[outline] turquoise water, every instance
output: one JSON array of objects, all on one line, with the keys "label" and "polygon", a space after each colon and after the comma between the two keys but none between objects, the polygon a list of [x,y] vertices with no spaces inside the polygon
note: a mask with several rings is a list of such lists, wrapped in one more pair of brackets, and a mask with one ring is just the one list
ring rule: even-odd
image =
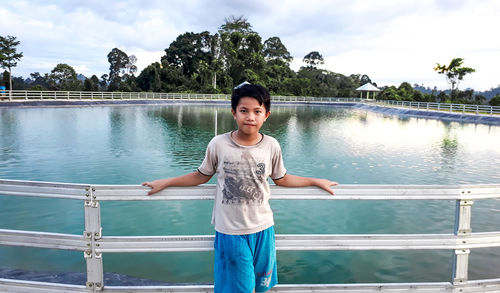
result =
[{"label": "turquoise water", "polygon": [[[189,105],[111,107],[0,109],[0,178],[11,179],[103,184],[138,184],[147,180],[178,175],[195,170],[202,161],[206,145],[214,135],[215,109],[218,114],[218,134],[232,130],[235,124],[227,106]],[[280,142],[288,172],[296,175],[326,177],[344,184],[451,184],[500,183],[500,127],[414,118],[404,118],[339,107],[309,106],[273,106],[272,113],[262,130]],[[357,234],[362,233],[453,233],[455,202],[448,201],[281,201],[272,201],[278,234],[313,233]],[[280,283],[405,282],[448,281],[451,274],[452,251],[376,251],[290,252],[278,251]],[[210,201],[174,201],[140,202],[103,202],[101,211],[103,235],[149,235],[212,234],[214,228],[209,224],[212,207]],[[212,253],[199,252],[195,253],[156,253],[104,254],[105,271],[169,282],[213,282]],[[0,196],[0,229],[34,230],[64,233],[81,234],[83,230],[83,205],[80,201],[4,196]],[[16,247],[0,247],[0,267],[59,272],[84,272],[86,266],[81,253]],[[470,279],[500,278],[500,248],[473,250],[471,255]],[[473,205],[472,231],[500,231],[500,200],[480,200]]]}]

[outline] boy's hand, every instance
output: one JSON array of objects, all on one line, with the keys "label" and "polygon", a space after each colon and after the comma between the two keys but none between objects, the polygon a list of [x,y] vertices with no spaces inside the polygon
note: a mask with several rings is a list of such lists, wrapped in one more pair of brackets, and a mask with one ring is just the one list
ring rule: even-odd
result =
[{"label": "boy's hand", "polygon": [[331,181],[327,179],[317,179],[316,186],[317,186],[333,195],[334,195],[334,191],[330,188],[333,186],[335,186],[339,184],[336,182]]},{"label": "boy's hand", "polygon": [[146,182],[142,183],[142,186],[146,186],[151,188],[151,189],[148,193],[148,195],[151,195],[160,191],[163,189],[162,184],[159,184],[161,183],[157,181],[154,181],[150,182]]}]

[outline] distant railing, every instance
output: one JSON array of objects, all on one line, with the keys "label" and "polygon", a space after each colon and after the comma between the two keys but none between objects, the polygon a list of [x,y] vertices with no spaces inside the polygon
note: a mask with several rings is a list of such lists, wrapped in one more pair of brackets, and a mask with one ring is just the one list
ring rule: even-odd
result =
[{"label": "distant railing", "polygon": [[377,100],[372,103],[380,104],[384,106],[397,107],[408,108],[412,109],[425,110],[429,110],[444,111],[458,113],[463,113],[484,114],[489,115],[500,114],[500,106],[477,105],[467,104],[454,104],[442,103],[420,102],[406,101],[384,100]]},{"label": "distant railing", "polygon": [[[278,285],[271,292],[386,292],[421,291],[432,292],[439,291],[462,292],[498,292],[500,288],[500,279],[476,280],[472,281],[468,280],[468,262],[471,249],[490,247],[500,247],[500,232],[472,233],[471,226],[471,208],[475,200],[494,198],[500,198],[500,184],[484,184],[480,185],[342,185],[335,188],[336,195],[332,196],[317,188],[284,188],[276,186],[271,187],[273,199],[299,200],[456,200],[456,205],[454,234],[375,234],[335,235],[329,234],[317,235],[276,235],[276,246],[278,250],[436,250],[448,249],[453,251],[452,280],[434,283],[337,284],[318,284]],[[87,267],[87,285],[73,285],[5,279],[0,279],[0,291],[17,292],[213,292],[213,285],[141,286],[105,286],[103,276],[103,261],[102,257],[103,253],[207,251],[213,250],[214,237],[210,235],[188,236],[121,236],[103,235],[101,226],[100,203],[104,201],[143,200],[213,200],[215,185],[203,185],[195,187],[170,188],[152,196],[145,195],[149,189],[141,186],[121,185],[98,185],[53,183],[10,180],[0,180],[0,195],[26,196],[82,200],[85,218],[85,224],[81,235],[0,229],[0,245],[19,246],[80,251],[83,252]]]},{"label": "distant railing", "polygon": [[[230,95],[220,94],[207,94],[185,93],[166,93],[144,92],[90,92],[68,91],[39,91],[17,90],[7,91],[0,97],[6,100],[15,101],[44,100],[146,100],[150,99],[159,100],[193,99],[202,100],[230,100]],[[319,97],[293,96],[272,96],[273,100],[278,101],[303,102],[361,102],[360,98]]]},{"label": "distant railing", "polygon": [[[97,100],[101,101],[112,100],[230,100],[230,95],[220,94],[173,93],[137,92],[95,92],[63,91],[40,91],[18,90],[13,90],[0,93],[0,107],[1,105],[1,100],[19,101],[63,100]],[[500,106],[475,105],[465,104],[456,104],[402,101],[388,100],[368,100],[351,97],[320,97],[298,96],[272,96],[273,101],[310,103],[311,102],[332,102],[355,103],[365,103],[376,104],[384,106],[405,108],[423,110],[431,110],[444,111],[458,113],[468,113],[492,115],[500,115]]]}]

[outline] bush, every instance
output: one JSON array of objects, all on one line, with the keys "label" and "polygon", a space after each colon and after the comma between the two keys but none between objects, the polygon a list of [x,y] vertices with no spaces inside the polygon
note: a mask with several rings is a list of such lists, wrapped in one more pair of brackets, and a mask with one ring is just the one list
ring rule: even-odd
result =
[{"label": "bush", "polygon": [[500,95],[499,94],[495,95],[489,102],[489,105],[494,106],[500,106]]}]

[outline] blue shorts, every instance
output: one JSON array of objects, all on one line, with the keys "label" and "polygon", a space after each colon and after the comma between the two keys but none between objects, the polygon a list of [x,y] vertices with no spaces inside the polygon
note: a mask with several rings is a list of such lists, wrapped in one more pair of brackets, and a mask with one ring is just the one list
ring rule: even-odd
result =
[{"label": "blue shorts", "polygon": [[267,291],[277,284],[277,269],[274,226],[269,227],[271,228],[252,234],[244,235],[229,235],[217,232],[214,244],[215,251],[214,272],[214,293],[250,293],[255,289],[256,292],[263,292]]}]

